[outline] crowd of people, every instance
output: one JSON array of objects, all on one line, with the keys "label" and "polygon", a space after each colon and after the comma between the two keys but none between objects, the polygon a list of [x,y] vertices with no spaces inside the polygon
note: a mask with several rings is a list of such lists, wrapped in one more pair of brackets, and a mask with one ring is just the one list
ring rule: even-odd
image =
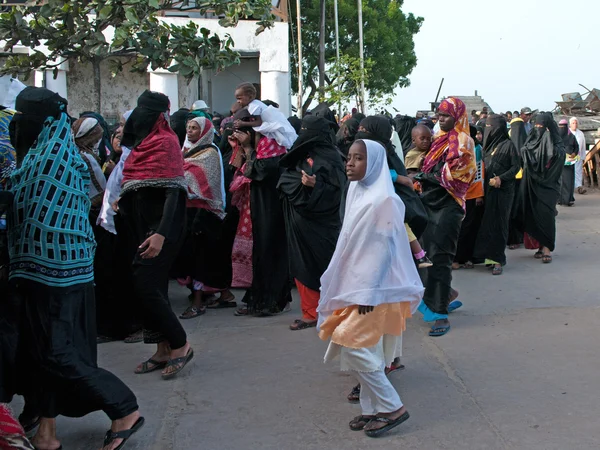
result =
[{"label": "crowd of people", "polygon": [[[25,407],[9,433],[2,431],[0,439],[18,442],[13,448],[61,449],[56,432],[56,416],[80,417],[94,411],[103,410],[112,422],[103,443],[103,450],[118,449],[145,424],[134,394],[117,376],[97,366],[96,344],[116,340],[156,345],[153,355],[133,369],[137,375],[160,371],[162,379],[173,379],[195,356],[181,321],[197,318],[212,308],[230,308],[235,316],[271,317],[290,310],[293,287],[298,290],[302,316],[289,325],[292,332],[317,327],[320,338],[331,341],[324,360],[341,359],[341,369],[354,372],[358,382],[347,399],[361,404],[362,414],[351,421],[349,427],[377,437],[408,419],[409,414],[386,375],[401,368],[402,336],[407,321],[418,309],[432,325],[429,336],[444,336],[450,329],[449,314],[462,305],[452,284],[452,270],[486,264],[494,275],[501,275],[506,262],[505,249],[526,245],[545,263],[551,262],[555,245],[557,204],[573,205],[575,188],[582,194],[581,154],[585,155],[585,140],[575,119],[557,124],[551,114],[523,108],[518,115],[469,112],[460,98],[443,99],[434,117],[364,116],[356,110],[339,119],[324,103],[300,118],[284,116],[275,102],[258,100],[256,86],[244,82],[232,93],[236,100],[227,116],[212,116],[203,100],[171,114],[168,96],[146,90],[113,130],[98,113],[85,112],[77,120],[69,116],[67,100],[44,88],[24,87],[13,103],[0,109],[0,213],[6,216],[0,243],[0,281],[2,285],[0,401],[8,403],[16,392],[25,398]],[[188,308],[174,312],[168,297],[171,279],[190,289]],[[233,289],[245,291],[238,305]],[[37,429],[30,442],[23,436]]]}]

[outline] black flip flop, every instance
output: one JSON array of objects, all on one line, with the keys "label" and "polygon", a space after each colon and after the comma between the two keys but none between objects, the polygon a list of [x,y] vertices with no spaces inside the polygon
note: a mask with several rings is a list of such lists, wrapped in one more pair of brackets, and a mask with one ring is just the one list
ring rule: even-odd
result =
[{"label": "black flip flop", "polygon": [[167,374],[162,374],[162,378],[166,380],[174,377],[185,368],[185,367],[193,357],[194,355],[193,349],[190,347],[186,355],[186,356],[173,359],[168,361],[165,368],[176,366],[183,363],[180,367],[173,371]]},{"label": "black flip flop", "polygon": [[140,417],[136,422],[131,429],[117,432],[113,432],[112,430],[108,430],[105,436],[104,440],[103,447],[110,445],[115,439],[123,439],[120,445],[115,448],[115,450],[119,450],[123,449],[128,439],[135,433],[141,429],[145,422],[144,417]]},{"label": "black flip flop", "polygon": [[[151,358],[146,361],[145,361],[141,364],[142,368],[139,372],[137,369],[133,372],[136,374],[144,374],[149,373],[165,368],[167,365],[167,361],[156,361]],[[152,367],[149,367],[150,364],[152,364]]]},{"label": "black flip flop", "polygon": [[378,437],[399,425],[407,420],[410,416],[407,410],[406,412],[396,419],[395,420],[387,418],[381,417],[376,417],[370,422],[378,422],[387,423],[384,427],[378,429],[370,430],[365,430],[365,434],[369,437]]}]

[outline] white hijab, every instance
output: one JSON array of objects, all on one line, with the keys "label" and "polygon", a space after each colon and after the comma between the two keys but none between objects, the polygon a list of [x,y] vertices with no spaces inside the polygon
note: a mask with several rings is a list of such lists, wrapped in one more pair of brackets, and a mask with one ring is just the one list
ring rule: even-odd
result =
[{"label": "white hijab", "polygon": [[388,166],[384,147],[379,143],[363,139],[367,149],[367,171],[363,180],[351,183],[348,191],[343,224],[334,254],[328,268],[321,278],[321,296],[318,309],[319,317],[319,326],[335,311],[354,305],[374,306],[402,302],[410,302],[413,314],[421,301],[424,289],[413,259],[404,223],[405,207],[402,201],[395,193]]},{"label": "white hijab", "polygon": [[[101,226],[108,231],[116,235],[116,230],[114,220],[116,213],[112,208],[112,204],[119,198],[121,191],[121,185],[123,177],[123,169],[125,162],[131,151],[129,148],[122,146],[122,153],[119,161],[113,169],[107,181],[101,211],[97,220],[97,224]],[[126,122],[134,110],[129,110],[122,115]]]}]

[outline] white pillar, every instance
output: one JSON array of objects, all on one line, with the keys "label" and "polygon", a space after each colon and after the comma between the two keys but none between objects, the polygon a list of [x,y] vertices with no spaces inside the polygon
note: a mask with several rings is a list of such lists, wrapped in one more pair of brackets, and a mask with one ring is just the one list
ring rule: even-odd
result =
[{"label": "white pillar", "polygon": [[170,103],[170,111],[175,113],[179,108],[179,92],[177,74],[166,71],[154,71],[150,73],[150,90],[162,93],[169,97]]},{"label": "white pillar", "polygon": [[261,100],[271,100],[279,104],[280,111],[287,117],[291,115],[291,100],[290,96],[291,88],[290,72],[272,71],[261,72]]},{"label": "white pillar", "polygon": [[68,100],[67,81],[67,72],[63,70],[59,70],[57,74],[57,78],[54,80],[53,72],[48,70],[46,73],[46,88],[57,93],[62,97]]},{"label": "white pillar", "polygon": [[67,77],[67,71],[62,69],[58,71],[56,80],[52,70],[40,71],[35,71],[35,87],[44,87],[52,91],[58,93],[62,97],[68,100]]}]

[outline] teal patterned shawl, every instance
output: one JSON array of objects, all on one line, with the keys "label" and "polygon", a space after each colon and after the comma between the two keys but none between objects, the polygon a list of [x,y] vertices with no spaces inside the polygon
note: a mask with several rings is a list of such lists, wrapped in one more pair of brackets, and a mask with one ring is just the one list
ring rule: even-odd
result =
[{"label": "teal patterned shawl", "polygon": [[9,186],[14,195],[14,202],[9,221],[10,279],[23,278],[39,282],[49,286],[64,287],[93,281],[93,263],[95,243],[89,219],[90,201],[86,192],[90,177],[72,135],[69,117],[63,111],[56,119],[48,116],[36,142],[25,157],[21,166],[12,173]]}]

